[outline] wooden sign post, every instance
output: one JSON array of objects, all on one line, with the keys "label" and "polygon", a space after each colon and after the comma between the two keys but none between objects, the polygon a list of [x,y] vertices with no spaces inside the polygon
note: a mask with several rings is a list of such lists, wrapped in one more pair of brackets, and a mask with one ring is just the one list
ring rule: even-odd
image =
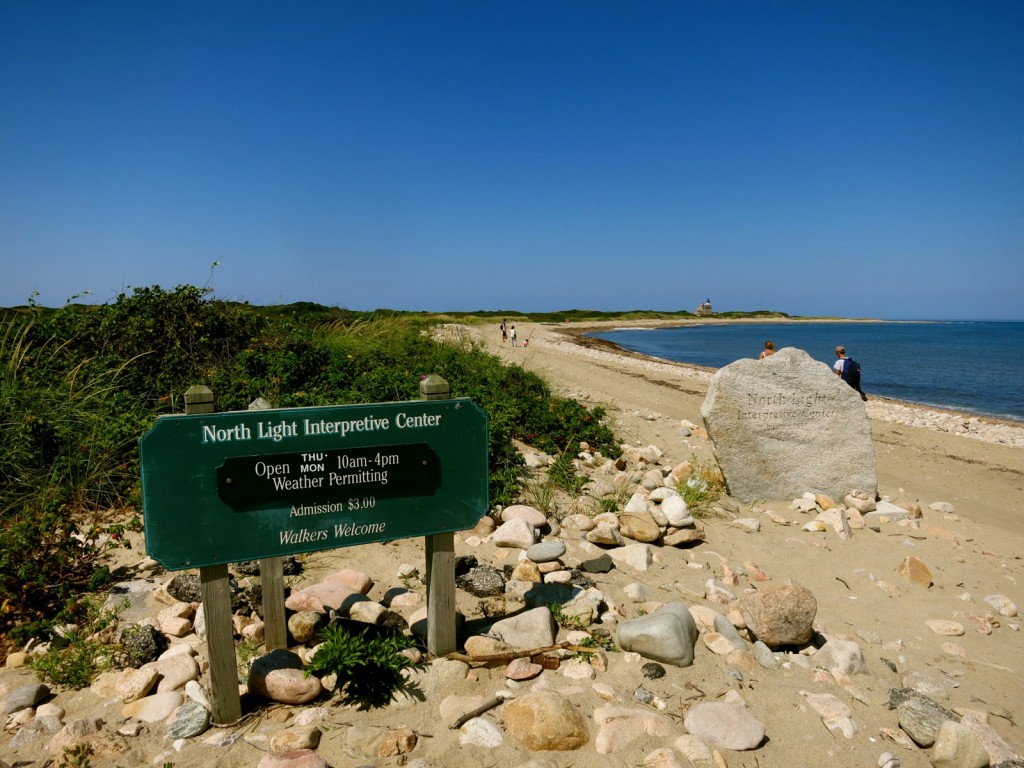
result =
[{"label": "wooden sign post", "polygon": [[420,401],[272,410],[255,404],[250,411],[214,413],[213,394],[207,387],[193,387],[186,394],[186,415],[161,417],[140,443],[147,553],[170,570],[199,567],[210,655],[213,716],[216,723],[232,722],[240,717],[227,570],[227,563],[259,559],[264,593],[268,650],[286,645],[280,556],[424,535],[428,600],[428,651],[439,656],[455,650],[454,532],[473,527],[488,510],[487,416],[472,400],[448,397],[448,385],[441,377],[429,376],[422,380]]}]

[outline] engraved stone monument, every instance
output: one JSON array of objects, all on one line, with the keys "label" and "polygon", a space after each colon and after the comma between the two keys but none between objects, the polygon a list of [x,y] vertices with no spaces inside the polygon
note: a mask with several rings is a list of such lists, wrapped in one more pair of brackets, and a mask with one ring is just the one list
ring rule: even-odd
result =
[{"label": "engraved stone monument", "polygon": [[762,360],[741,359],[715,372],[701,411],[730,495],[744,502],[793,499],[809,491],[841,499],[854,488],[873,494],[877,488],[877,473],[869,419],[859,394],[832,372],[828,366],[796,348],[786,348]]}]

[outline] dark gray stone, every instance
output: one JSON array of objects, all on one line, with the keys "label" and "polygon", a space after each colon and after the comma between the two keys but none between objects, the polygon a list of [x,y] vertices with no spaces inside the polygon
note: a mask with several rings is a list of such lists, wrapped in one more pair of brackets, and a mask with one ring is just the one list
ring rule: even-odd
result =
[{"label": "dark gray stone", "polygon": [[607,573],[615,567],[614,561],[609,554],[603,554],[599,556],[582,562],[578,566],[579,570],[586,573]]},{"label": "dark gray stone", "polygon": [[649,662],[642,665],[641,670],[643,676],[648,679],[660,679],[666,675],[666,670],[662,665],[654,662]]},{"label": "dark gray stone", "polygon": [[740,635],[736,628],[724,614],[716,614],[713,624],[715,631],[723,636],[731,642],[740,651],[747,652],[750,650],[748,644]]},{"label": "dark gray stone", "polygon": [[902,730],[920,747],[927,748],[932,746],[943,722],[950,720],[957,723],[960,718],[934,701],[922,695],[905,699],[896,707],[897,719]]},{"label": "dark gray stone", "polygon": [[698,635],[696,625],[687,608],[680,603],[669,603],[657,611],[623,623],[617,629],[617,644],[625,651],[633,651],[647,658],[683,667],[690,666],[693,662],[694,645]]},{"label": "dark gray stone", "polygon": [[753,644],[752,653],[755,659],[761,667],[768,669],[776,669],[781,665],[770,648],[761,641],[757,641]]},{"label": "dark gray stone", "polygon": [[211,717],[210,712],[197,702],[188,699],[178,710],[174,721],[168,730],[167,734],[170,739],[188,738],[200,735],[209,728]]},{"label": "dark gray stone", "polygon": [[155,660],[167,649],[169,643],[165,635],[157,628],[149,624],[135,624],[124,627],[119,634],[119,642],[127,655],[127,665],[136,668]]},{"label": "dark gray stone", "polygon": [[646,705],[651,705],[654,701],[654,694],[642,687],[638,687],[634,692],[633,696],[634,700]]},{"label": "dark gray stone", "polygon": [[488,597],[503,594],[505,587],[505,580],[501,572],[489,565],[484,564],[473,567],[467,573],[456,577],[456,586],[477,597]]},{"label": "dark gray stone", "polygon": [[11,714],[21,710],[34,707],[50,695],[50,690],[47,685],[40,683],[35,683],[22,686],[14,690],[8,698],[4,710],[5,714]]},{"label": "dark gray stone", "polygon": [[533,545],[525,552],[528,559],[536,563],[550,562],[558,559],[565,553],[566,549],[565,544],[559,539],[554,539],[539,542]]},{"label": "dark gray stone", "polygon": [[194,603],[202,601],[200,576],[198,574],[190,573],[178,573],[166,584],[166,591],[173,598],[181,602]]}]

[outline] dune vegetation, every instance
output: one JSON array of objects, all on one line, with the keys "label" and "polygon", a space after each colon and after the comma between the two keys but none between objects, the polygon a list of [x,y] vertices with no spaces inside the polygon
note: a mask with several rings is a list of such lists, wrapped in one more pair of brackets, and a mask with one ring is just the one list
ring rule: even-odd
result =
[{"label": "dune vegetation", "polygon": [[125,528],[143,525],[138,441],[160,415],[183,412],[183,393],[192,385],[205,384],[215,392],[217,411],[242,410],[259,397],[278,408],[398,401],[418,398],[421,377],[434,373],[448,380],[452,396],[473,398],[488,414],[490,504],[508,504],[519,496],[526,474],[514,439],[556,456],[587,440],[595,449],[609,450],[617,442],[601,411],[555,395],[542,379],[459,338],[437,341],[444,317],[387,311],[364,313],[306,303],[265,307],[216,300],[208,289],[185,285],[168,291],[159,287],[137,288],[102,306],[69,304],[53,310],[33,304],[0,314],[0,543],[0,638],[7,649],[33,638],[45,639],[56,624],[76,622],[88,606],[82,595],[102,589],[115,578],[104,565],[103,549],[118,545]]}]

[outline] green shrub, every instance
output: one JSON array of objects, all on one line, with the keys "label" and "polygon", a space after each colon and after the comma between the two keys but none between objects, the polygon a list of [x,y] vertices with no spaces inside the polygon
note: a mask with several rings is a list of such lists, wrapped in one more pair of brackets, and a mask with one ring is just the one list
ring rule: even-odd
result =
[{"label": "green shrub", "polygon": [[548,476],[557,487],[575,496],[587,482],[587,478],[579,476],[576,472],[574,463],[575,455],[569,448],[558,454],[548,470]]},{"label": "green shrub", "polygon": [[393,693],[402,687],[402,669],[413,665],[411,659],[399,652],[416,645],[412,638],[398,633],[375,634],[380,630],[369,625],[365,633],[355,633],[338,624],[330,624],[320,632],[321,643],[309,663],[306,671],[307,675],[315,673],[336,675],[333,692],[340,694],[346,702],[378,707],[389,703]]},{"label": "green shrub", "polygon": [[716,468],[705,465],[694,460],[692,463],[694,468],[689,478],[680,485],[678,489],[680,493],[694,517],[701,518],[707,515],[710,505],[724,494],[725,488],[720,471]]},{"label": "green shrub", "polygon": [[95,544],[100,532],[116,532],[121,518],[137,516],[141,495],[138,441],[160,414],[181,412],[183,392],[193,384],[208,384],[215,392],[217,410],[243,410],[260,396],[276,407],[314,406],[418,399],[420,378],[435,373],[448,380],[452,397],[471,397],[488,415],[489,498],[492,504],[508,505],[518,500],[527,474],[516,440],[561,457],[555,470],[562,488],[579,488],[570,462],[580,440],[609,455],[618,442],[604,421],[604,412],[555,395],[542,379],[518,366],[509,366],[472,344],[434,342],[430,318],[419,314],[384,311],[361,313],[307,303],[261,309],[212,299],[209,288],[137,288],[102,306],[68,304],[55,310],[37,306],[5,312],[0,320],[0,633],[19,640],[45,631],[59,617],[73,613],[77,596],[110,580]]},{"label": "green shrub", "polygon": [[80,689],[89,686],[97,674],[113,665],[113,658],[118,652],[116,646],[102,642],[99,638],[104,636],[106,630],[116,624],[117,616],[122,608],[112,611],[100,609],[96,603],[83,599],[79,604],[81,615],[77,617],[72,629],[65,636],[66,646],[52,648],[43,655],[32,659],[31,666],[42,678],[62,687]]}]

